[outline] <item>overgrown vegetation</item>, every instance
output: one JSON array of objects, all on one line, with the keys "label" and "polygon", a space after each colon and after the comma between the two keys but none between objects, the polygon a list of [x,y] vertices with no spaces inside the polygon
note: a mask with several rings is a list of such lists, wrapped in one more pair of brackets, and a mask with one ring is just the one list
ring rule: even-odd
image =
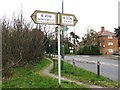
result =
[{"label": "overgrown vegetation", "polygon": [[32,29],[31,24],[32,23],[27,23],[22,17],[22,13],[20,17],[19,15],[18,18],[14,18],[14,19],[10,21],[4,18],[0,21],[0,25],[2,28],[2,73],[3,79],[7,77],[10,77],[12,73],[11,73],[9,69],[14,67],[21,66],[27,66],[27,64],[36,62],[42,58],[44,54],[44,35],[42,31],[37,29]]},{"label": "overgrown vegetation", "polygon": [[85,33],[84,37],[82,37],[82,41],[80,43],[80,47],[77,54],[90,55],[99,55],[100,53],[100,49],[98,45],[98,35],[96,31],[92,29],[89,30],[88,28],[86,35]]},{"label": "overgrown vegetation", "polygon": [[[97,76],[96,74],[86,70],[85,70],[81,68],[77,68],[76,66],[75,70],[74,70],[72,65],[67,63],[64,63],[64,71],[63,69],[61,73],[62,75],[62,76],[78,81],[83,82],[87,84],[91,84],[98,85],[105,87],[112,88],[119,87],[118,84],[118,82],[113,81],[107,78],[102,76],[98,77]],[[51,72],[57,74],[57,66],[55,70],[53,68]]]},{"label": "overgrown vegetation", "polygon": [[92,46],[86,46],[80,47],[77,53],[77,54],[82,55],[100,55],[100,52],[99,47],[94,45],[95,46],[90,45]]},{"label": "overgrown vegetation", "polygon": [[[6,88],[17,88],[15,89],[20,88],[58,88],[58,80],[47,76],[42,75],[38,74],[41,73],[42,68],[43,69],[51,63],[50,61],[44,58],[43,60],[38,60],[39,62],[34,66],[30,64],[28,66],[30,67],[21,67],[11,68],[10,70],[13,74],[13,76],[9,79],[5,81],[3,81],[3,86],[2,84],[3,89]],[[76,83],[70,83],[66,81],[62,81],[61,84],[62,86],[60,87],[65,88],[85,88],[85,86],[74,84]],[[83,89],[86,90],[88,89]]]}]

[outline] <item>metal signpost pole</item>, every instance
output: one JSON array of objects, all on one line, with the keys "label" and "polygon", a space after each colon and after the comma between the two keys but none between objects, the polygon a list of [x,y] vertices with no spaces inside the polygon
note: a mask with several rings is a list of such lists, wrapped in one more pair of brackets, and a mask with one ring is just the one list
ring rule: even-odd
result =
[{"label": "metal signpost pole", "polygon": [[[62,68],[61,68],[63,71],[64,67],[64,27],[63,25],[62,29],[61,42],[61,49],[62,47],[61,51],[62,50],[61,54],[62,60]],[[63,0],[62,1],[62,15],[64,11],[64,4]]]},{"label": "metal signpost pole", "polygon": [[[2,70],[2,26],[0,24],[0,70]],[[2,78],[2,71],[0,74],[0,78]],[[2,83],[1,81],[0,83]],[[1,89],[1,88],[0,87],[0,89]]]},{"label": "metal signpost pole", "polygon": [[74,54],[76,54],[76,43],[75,38],[76,40],[75,31],[75,25],[74,27]]},{"label": "metal signpost pole", "polygon": [[61,62],[60,57],[60,33],[61,27],[62,26],[58,25],[58,88],[62,87],[61,86],[61,67],[60,60]]}]

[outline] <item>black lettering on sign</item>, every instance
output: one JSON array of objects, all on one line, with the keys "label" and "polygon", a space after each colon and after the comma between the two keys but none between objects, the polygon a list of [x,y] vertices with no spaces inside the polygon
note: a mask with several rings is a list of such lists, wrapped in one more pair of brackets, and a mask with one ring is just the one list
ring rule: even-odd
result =
[{"label": "black lettering on sign", "polygon": [[45,16],[46,17],[47,17],[46,13]]},{"label": "black lettering on sign", "polygon": [[68,20],[72,20],[72,17],[68,16],[67,15],[66,20],[70,21]]},{"label": "black lettering on sign", "polygon": [[62,18],[65,19],[65,17]]},{"label": "black lettering on sign", "polygon": [[51,15],[49,15],[45,14],[46,19],[47,18],[51,18]]},{"label": "black lettering on sign", "polygon": [[41,17],[43,17],[43,14],[41,14]]}]

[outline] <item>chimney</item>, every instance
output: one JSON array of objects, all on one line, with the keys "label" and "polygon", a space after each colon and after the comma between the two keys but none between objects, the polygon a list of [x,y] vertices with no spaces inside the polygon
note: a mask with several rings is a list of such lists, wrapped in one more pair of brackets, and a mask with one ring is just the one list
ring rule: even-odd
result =
[{"label": "chimney", "polygon": [[105,30],[105,28],[103,27],[101,27],[101,32],[104,32]]}]

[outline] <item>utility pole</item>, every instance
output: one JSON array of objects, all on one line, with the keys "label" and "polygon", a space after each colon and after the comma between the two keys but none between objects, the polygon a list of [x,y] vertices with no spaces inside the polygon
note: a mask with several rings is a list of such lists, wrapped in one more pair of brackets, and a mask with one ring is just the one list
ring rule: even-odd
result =
[{"label": "utility pole", "polygon": [[[63,71],[64,67],[64,30],[62,25],[62,29],[60,30],[62,30],[61,41],[61,50],[62,52],[61,51],[62,64],[62,68],[61,68]],[[62,1],[62,15],[64,11],[64,4],[63,0]]]}]

